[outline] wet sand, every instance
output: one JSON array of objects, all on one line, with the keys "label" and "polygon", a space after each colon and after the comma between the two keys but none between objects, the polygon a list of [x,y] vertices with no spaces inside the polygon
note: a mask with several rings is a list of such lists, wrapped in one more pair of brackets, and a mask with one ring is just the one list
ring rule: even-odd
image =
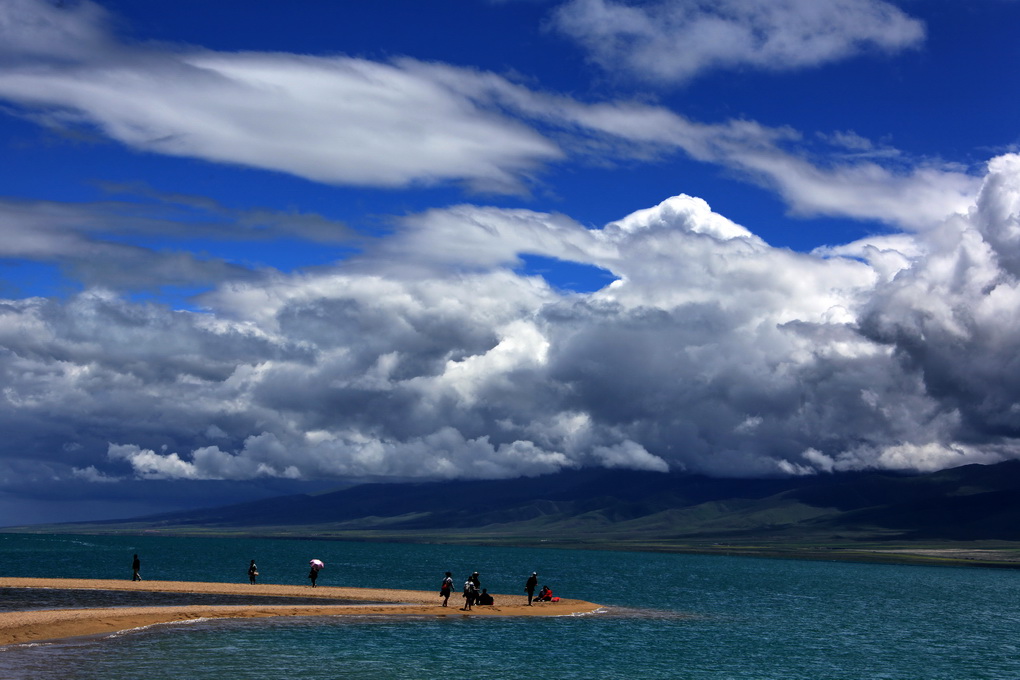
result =
[{"label": "wet sand", "polygon": [[[494,594],[496,606],[476,606],[469,612],[462,611],[463,599],[457,592],[451,596],[448,607],[442,607],[438,593],[406,590],[277,585],[188,582],[23,578],[0,578],[0,588],[37,588],[153,592],[193,593],[271,597],[297,597],[321,599],[322,604],[240,605],[204,605],[62,609],[34,611],[0,612],[0,645],[5,645],[115,632],[149,625],[206,618],[253,618],[289,616],[559,616],[590,613],[600,609],[599,605],[585,601],[564,599],[555,603],[537,603],[529,607],[525,596]],[[365,604],[330,604],[335,600],[361,602]]]}]

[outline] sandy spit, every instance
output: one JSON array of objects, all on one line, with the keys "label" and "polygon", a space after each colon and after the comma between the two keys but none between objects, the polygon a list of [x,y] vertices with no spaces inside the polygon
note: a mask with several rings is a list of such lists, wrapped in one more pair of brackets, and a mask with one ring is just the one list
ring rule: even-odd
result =
[{"label": "sandy spit", "polygon": [[[494,595],[497,606],[476,607],[470,612],[462,611],[463,599],[455,592],[445,609],[437,593],[407,590],[277,585],[192,582],[22,578],[0,578],[0,587],[21,588],[82,589],[298,597],[322,599],[322,605],[211,605],[98,608],[11,612],[0,612],[0,645],[6,645],[116,632],[149,625],[206,618],[253,618],[287,616],[353,615],[392,616],[558,616],[590,613],[601,609],[599,605],[585,601],[564,599],[556,603],[537,603],[529,608],[524,596]],[[366,601],[366,604],[344,605],[330,604],[330,600]]]}]

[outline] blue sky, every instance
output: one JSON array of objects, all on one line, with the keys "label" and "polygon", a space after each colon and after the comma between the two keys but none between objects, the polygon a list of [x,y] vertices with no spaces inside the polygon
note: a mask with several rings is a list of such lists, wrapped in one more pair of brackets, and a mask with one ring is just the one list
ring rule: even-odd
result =
[{"label": "blue sky", "polygon": [[1020,260],[1017,62],[1020,3],[1013,0],[651,0],[458,0],[454,2],[178,2],[9,0],[0,9],[0,377],[4,386],[0,409],[0,507],[14,523],[123,515],[217,503],[359,480],[515,477],[589,466],[691,471],[717,475],[824,474],[860,469],[928,470],[1017,457],[1020,409],[1014,353]]}]

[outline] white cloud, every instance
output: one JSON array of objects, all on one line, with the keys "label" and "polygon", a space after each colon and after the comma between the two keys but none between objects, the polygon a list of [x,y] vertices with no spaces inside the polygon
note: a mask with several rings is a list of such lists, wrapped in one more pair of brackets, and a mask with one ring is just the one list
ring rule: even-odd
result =
[{"label": "white cloud", "polygon": [[603,466],[609,468],[622,468],[665,472],[669,471],[669,464],[661,458],[651,454],[640,445],[632,441],[626,441],[612,446],[600,446],[594,448],[593,453],[596,460]]},{"label": "white cloud", "polygon": [[962,172],[951,168],[919,166],[898,172],[867,160],[823,168],[812,164],[807,159],[773,149],[749,152],[739,149],[723,161],[744,171],[781,195],[795,214],[804,216],[825,215],[839,215],[882,222],[912,229],[925,229],[936,225],[949,215],[966,210],[973,200],[980,180]]},{"label": "white cloud", "polygon": [[637,4],[606,0],[570,0],[555,13],[555,27],[579,42],[599,65],[611,72],[622,71],[648,80],[669,83],[684,82],[705,71],[749,66],[765,70],[786,70],[811,67],[849,57],[870,49],[894,51],[917,45],[924,37],[924,25],[883,0],[718,0],[709,4],[695,0],[662,0]]},{"label": "white cloud", "polygon": [[947,445],[941,442],[932,442],[925,444],[908,444],[894,445],[883,448],[878,459],[879,466],[886,468],[928,472],[975,463],[988,464],[1002,461],[996,451],[986,451],[981,448],[958,444]]},{"label": "white cloud", "polygon": [[[67,13],[42,2],[20,1],[0,9],[0,66],[0,96],[44,114],[51,123],[94,125],[110,137],[137,149],[282,171],[326,183],[397,187],[421,183],[464,181],[480,190],[521,191],[521,178],[537,167],[562,156],[556,145],[529,128],[440,83],[423,78],[398,65],[343,57],[325,58],[269,53],[216,53],[207,51],[130,47],[116,43],[105,27],[105,14],[89,2]],[[25,31],[34,36],[31,47],[21,38]]]},{"label": "white cloud", "polygon": [[17,60],[26,56],[33,57],[76,59],[110,50],[113,46],[106,28],[109,17],[106,11],[90,0],[72,3],[47,3],[36,0],[6,0],[0,11],[0,33],[5,37],[0,43],[0,58]]},{"label": "white cloud", "polygon": [[72,468],[72,475],[76,478],[92,483],[114,483],[120,481],[120,478],[108,475],[100,471],[93,465],[90,465],[85,468]]},{"label": "white cloud", "polygon": [[[780,194],[796,215],[845,215],[921,229],[970,204],[977,181],[956,169],[898,159],[900,171],[878,163],[894,151],[845,157],[847,141],[859,147],[869,141],[840,131],[828,137],[839,151],[834,162],[816,161],[800,146],[801,133],[740,120],[711,125],[694,122],[662,107],[624,102],[591,103],[534,90],[492,73],[405,58],[384,63],[348,57],[317,57],[278,53],[230,52],[120,44],[106,27],[108,17],[88,2],[69,12],[36,0],[19,0],[0,9],[0,98],[17,103],[24,114],[53,125],[86,126],[135,149],[284,172],[323,183],[363,186],[402,187],[455,182],[483,192],[526,192],[546,166],[571,159],[632,157],[647,161],[678,152],[731,170]],[[639,8],[591,0],[566,5],[564,13],[588,7],[651,21],[651,13],[663,13],[685,30],[703,21],[739,30],[761,29],[760,54],[836,56],[865,43],[895,46],[908,39],[918,27],[895,8],[876,0],[751,2],[727,0],[723,20],[682,3]],[[39,43],[30,49],[19,36],[28,30]],[[817,46],[808,36],[823,36]]]},{"label": "white cloud", "polygon": [[[773,248],[694,197],[678,196],[591,231],[562,216],[464,205],[408,217],[401,231],[338,268],[226,285],[204,299],[206,314],[173,312],[93,292],[67,300],[6,301],[0,307],[0,373],[5,378],[0,415],[9,438],[55,466],[70,458],[78,479],[100,481],[123,475],[166,480],[512,477],[590,465],[687,470],[729,475],[881,468],[926,470],[970,462],[989,462],[1020,456],[1020,378],[1014,340],[1020,332],[1020,285],[1001,263],[1016,247],[1005,235],[1015,217],[1016,158],[994,160],[974,208],[925,233],[877,238],[808,255]],[[514,271],[516,252],[569,258],[609,269],[619,281],[590,295],[564,293]],[[456,232],[481,256],[413,245]]]},{"label": "white cloud", "polygon": [[108,451],[108,457],[112,460],[123,460],[128,462],[134,470],[135,475],[143,479],[202,479],[194,464],[182,460],[177,453],[159,454],[152,450],[143,449],[134,445],[125,445],[111,444]]}]

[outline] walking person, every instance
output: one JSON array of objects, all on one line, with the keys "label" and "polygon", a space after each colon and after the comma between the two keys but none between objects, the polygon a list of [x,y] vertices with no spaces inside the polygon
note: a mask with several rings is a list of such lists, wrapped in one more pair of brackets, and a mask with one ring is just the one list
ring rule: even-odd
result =
[{"label": "walking person", "polygon": [[533,572],[531,576],[527,580],[524,589],[528,596],[528,606],[532,606],[533,595],[538,583],[537,572]]},{"label": "walking person", "polygon": [[251,584],[254,585],[256,584],[256,580],[259,574],[258,569],[256,563],[254,559],[252,559],[247,573]]},{"label": "walking person", "polygon": [[319,559],[313,559],[309,561],[310,567],[310,571],[308,577],[311,580],[313,589],[316,585],[316,581],[320,570],[326,566],[323,561]]},{"label": "walking person", "polygon": [[138,554],[134,554],[133,557],[132,568],[133,574],[132,581],[141,581],[140,572],[140,560]]},{"label": "walking person", "polygon": [[440,596],[443,597],[442,607],[448,607],[448,600],[452,592],[453,585],[452,572],[447,571],[441,585]]},{"label": "walking person", "polygon": [[465,582],[464,587],[463,596],[465,600],[465,606],[460,609],[463,611],[471,611],[479,592],[474,581],[470,578]]}]

